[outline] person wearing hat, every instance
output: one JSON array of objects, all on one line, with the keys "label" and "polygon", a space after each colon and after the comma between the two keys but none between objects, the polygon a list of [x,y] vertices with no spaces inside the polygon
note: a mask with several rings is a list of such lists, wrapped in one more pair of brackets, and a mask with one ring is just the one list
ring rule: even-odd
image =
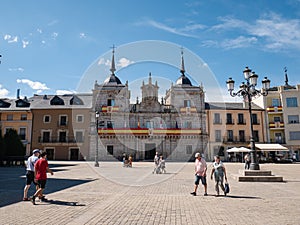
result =
[{"label": "person wearing hat", "polygon": [[26,184],[24,188],[23,202],[24,201],[29,201],[28,195],[28,191],[32,183],[34,183],[36,187],[37,190],[38,188],[37,183],[35,183],[34,178],[34,166],[36,162],[39,158],[40,154],[40,150],[39,149],[35,149],[32,151],[32,155],[28,158],[26,168]]},{"label": "person wearing hat", "polygon": [[195,159],[196,157],[195,164],[195,183],[194,190],[191,194],[191,195],[196,196],[197,190],[200,180],[201,180],[201,182],[204,187],[204,196],[207,196],[207,185],[206,178],[207,166],[206,162],[202,157],[200,153],[199,152],[195,154]]}]

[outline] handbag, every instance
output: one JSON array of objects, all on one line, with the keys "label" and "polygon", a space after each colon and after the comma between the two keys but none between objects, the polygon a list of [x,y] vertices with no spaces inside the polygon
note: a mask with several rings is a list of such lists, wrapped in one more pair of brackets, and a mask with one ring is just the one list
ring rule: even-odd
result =
[{"label": "handbag", "polygon": [[226,182],[225,185],[224,189],[225,187],[225,191],[224,191],[226,194],[230,192],[230,187],[228,182]]}]

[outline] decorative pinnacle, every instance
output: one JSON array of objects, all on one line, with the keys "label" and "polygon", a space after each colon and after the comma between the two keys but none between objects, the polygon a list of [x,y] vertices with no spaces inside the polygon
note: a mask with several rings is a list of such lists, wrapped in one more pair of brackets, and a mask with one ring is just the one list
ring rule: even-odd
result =
[{"label": "decorative pinnacle", "polygon": [[112,52],[112,59],[110,71],[111,71],[112,75],[114,75],[115,70],[116,72],[115,63],[114,55],[115,51],[115,47],[113,44],[112,49],[113,49]]}]

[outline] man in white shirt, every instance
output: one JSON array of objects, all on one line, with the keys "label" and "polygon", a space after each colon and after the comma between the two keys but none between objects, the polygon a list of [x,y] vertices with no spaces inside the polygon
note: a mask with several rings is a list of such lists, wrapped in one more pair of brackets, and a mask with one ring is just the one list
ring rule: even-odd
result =
[{"label": "man in white shirt", "polygon": [[24,201],[29,201],[29,198],[27,197],[28,191],[31,185],[31,183],[35,183],[33,184],[37,185],[34,181],[34,166],[36,162],[39,158],[40,154],[41,153],[39,149],[34,149],[32,153],[33,153],[32,156],[29,157],[27,161],[26,176],[26,184],[24,190],[23,202]]},{"label": "man in white shirt", "polygon": [[200,181],[201,179],[201,182],[204,187],[204,196],[207,196],[207,185],[206,178],[207,166],[206,161],[202,158],[200,153],[196,153],[195,156],[196,160],[195,161],[195,181],[194,192],[193,192],[190,194],[196,196],[197,190]]}]

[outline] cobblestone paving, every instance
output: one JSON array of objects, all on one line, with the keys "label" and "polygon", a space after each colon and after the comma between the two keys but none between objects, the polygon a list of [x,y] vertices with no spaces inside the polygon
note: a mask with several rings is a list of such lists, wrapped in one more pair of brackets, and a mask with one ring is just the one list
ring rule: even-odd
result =
[{"label": "cobblestone paving", "polygon": [[284,176],[285,183],[259,183],[237,182],[234,178],[243,165],[239,163],[225,163],[227,170],[231,190],[228,196],[215,197],[214,183],[208,178],[208,196],[203,196],[203,189],[200,185],[197,197],[189,195],[193,188],[193,163],[167,163],[167,174],[152,174],[153,164],[149,162],[137,162],[133,164],[133,168],[123,168],[120,162],[100,162],[100,168],[95,168],[92,162],[49,162],[55,172],[54,176],[49,176],[46,192],[49,202],[37,202],[36,206],[28,202],[22,202],[22,191],[25,181],[23,168],[0,168],[0,224],[101,224],[219,224],[300,224],[300,164],[261,164],[261,170],[272,170],[273,174]]}]

